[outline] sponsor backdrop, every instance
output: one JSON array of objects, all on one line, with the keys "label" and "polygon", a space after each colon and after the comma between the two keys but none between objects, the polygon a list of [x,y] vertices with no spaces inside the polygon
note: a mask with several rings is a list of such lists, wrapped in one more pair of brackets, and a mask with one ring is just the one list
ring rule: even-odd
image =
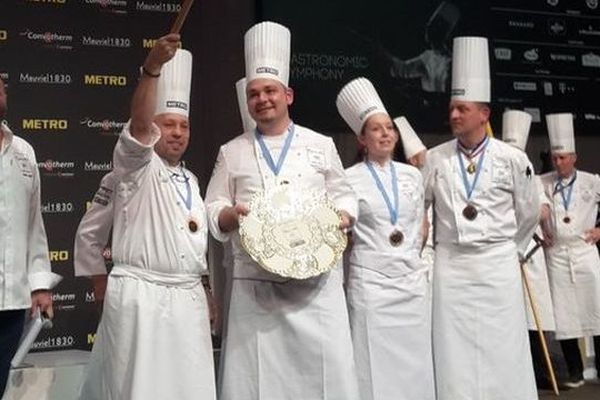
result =
[{"label": "sponsor backdrop", "polygon": [[[2,0],[0,8],[0,74],[8,85],[9,102],[8,121],[14,132],[29,141],[35,149],[42,182],[42,211],[48,235],[52,269],[65,278],[53,293],[56,315],[53,329],[43,332],[33,347],[38,350],[53,350],[73,348],[89,349],[93,343],[98,316],[90,281],[86,278],[73,278],[73,239],[77,226],[103,175],[112,169],[111,157],[117,136],[128,118],[130,98],[139,74],[138,69],[154,39],[167,32],[179,9],[178,0],[145,1],[101,0]],[[194,38],[194,25],[187,24],[183,41]],[[190,19],[197,10],[192,9]]]},{"label": "sponsor backdrop", "polygon": [[403,1],[373,0],[369,1],[345,0],[287,2],[278,0],[263,0],[260,14],[263,18],[283,21],[293,31],[291,84],[301,95],[296,98],[295,112],[310,120],[317,129],[334,133],[347,130],[332,101],[345,83],[356,76],[365,76],[373,80],[391,115],[406,115],[420,133],[438,133],[447,131],[446,113],[451,75],[451,39],[460,35],[483,35],[489,37],[494,100],[493,127],[499,132],[502,111],[506,108],[524,109],[534,116],[533,132],[545,134],[544,114],[552,112],[576,111],[577,134],[592,134],[600,127],[600,102],[596,101],[594,94],[600,92],[600,8],[597,0],[566,1],[562,0],[439,0]]},{"label": "sponsor backdrop", "polygon": [[[534,115],[534,132],[545,133],[544,113],[559,111],[576,111],[578,134],[593,134],[600,123],[600,104],[592,95],[600,92],[600,11],[597,1],[438,0],[404,1],[312,0],[294,1],[270,0],[223,0],[219,2],[195,2],[183,33],[183,46],[195,53],[191,149],[190,168],[198,173],[202,186],[207,183],[219,146],[241,130],[233,83],[243,75],[243,34],[254,18],[276,20],[292,29],[291,85],[298,93],[291,113],[298,122],[333,136],[346,163],[354,151],[355,141],[335,109],[335,98],[341,86],[356,76],[372,78],[392,116],[405,114],[429,145],[447,133],[446,114],[450,80],[451,38],[457,35],[486,35],[490,38],[495,116],[494,127],[499,132],[498,120],[504,107],[525,109]],[[156,37],[168,31],[179,7],[179,0],[1,0],[0,5],[0,75],[8,84],[10,126],[36,148],[42,182],[42,210],[48,234],[52,269],[66,278],[55,290],[56,325],[34,344],[37,350],[91,349],[99,315],[89,279],[73,277],[73,239],[77,226],[102,177],[111,169],[111,154],[118,134],[128,117],[129,101],[138,76],[138,67]],[[220,261],[218,249],[214,245],[208,261],[217,272]]]}]

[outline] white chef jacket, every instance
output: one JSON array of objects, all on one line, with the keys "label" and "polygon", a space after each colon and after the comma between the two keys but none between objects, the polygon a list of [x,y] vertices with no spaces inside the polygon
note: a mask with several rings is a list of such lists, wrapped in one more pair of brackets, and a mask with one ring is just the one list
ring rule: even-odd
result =
[{"label": "white chef jacket", "polygon": [[[435,198],[435,213],[436,223],[435,240],[436,244],[451,244],[477,246],[511,240],[516,243],[520,254],[523,255],[535,228],[539,214],[537,190],[533,179],[534,175],[531,164],[524,153],[494,138],[490,138],[487,147],[482,171],[471,201],[467,201],[460,170],[456,148],[456,140],[452,140],[430,150],[425,168],[426,181],[425,194],[426,205],[432,204]],[[468,222],[461,213],[468,203],[474,204],[479,213],[475,221]]]},{"label": "white chef jacket", "polygon": [[538,222],[539,203],[531,165],[525,154],[491,137],[483,156],[479,181],[470,201],[480,213],[475,220],[469,221],[461,213],[467,202],[455,140],[447,142],[431,150],[428,154],[425,194],[426,203],[434,203],[435,221],[435,263],[433,277],[433,340],[435,371],[438,400],[533,400],[537,398],[528,340],[524,301],[517,252],[523,254]]},{"label": "white chef jacket", "polygon": [[[347,287],[348,305],[361,400],[431,400],[435,398],[431,335],[431,313],[428,276],[429,267],[419,256],[422,240],[421,231],[424,209],[422,174],[415,167],[395,162],[398,190],[398,220],[392,225],[388,208],[366,164],[362,162],[346,170],[349,182],[357,194],[359,205],[359,216],[353,228],[353,244],[349,260]],[[372,163],[392,203],[393,197],[390,166],[389,162],[382,166]],[[393,230],[401,231],[405,237],[403,241],[397,248],[390,243],[389,237]]]},{"label": "white chef jacket", "polygon": [[[223,208],[238,203],[248,204],[253,194],[283,181],[313,190],[324,190],[338,208],[356,217],[356,201],[351,188],[346,181],[344,171],[332,139],[295,124],[293,139],[279,175],[275,177],[263,157],[253,132],[246,132],[221,147],[213,173],[207,189],[206,202],[211,233],[220,241],[232,240],[234,263],[230,305],[227,326],[227,337],[222,350],[222,373],[219,384],[221,400],[293,399],[320,400],[358,400],[358,395],[349,324],[342,284],[342,268],[338,266],[328,273],[306,280],[290,280],[265,271],[254,262],[241,247],[238,230],[224,234],[218,226],[218,216]],[[279,157],[286,135],[265,138],[266,145],[276,161]]]},{"label": "white chef jacket", "polygon": [[40,179],[34,150],[25,140],[13,135],[6,122],[2,120],[0,128],[4,134],[0,151],[0,310],[24,309],[31,307],[31,291],[53,288],[62,278],[58,275],[51,272],[47,239],[41,212],[40,189]]},{"label": "white chef jacket", "polygon": [[[561,194],[556,191],[558,179],[556,172],[551,172],[541,176],[544,192],[550,204],[551,210],[551,226],[553,237],[553,246],[545,248],[556,324],[556,339],[566,339],[600,335],[600,260],[596,245],[585,243],[585,231],[594,228],[600,200],[600,176],[578,170],[576,179],[573,184],[572,195],[568,210],[565,210]],[[564,186],[570,181],[570,177],[563,180]],[[567,215],[570,219],[569,223],[563,222]]]},{"label": "white chef jacket", "polygon": [[[120,180],[114,202],[115,214],[113,233],[112,255],[114,264],[123,264],[165,273],[185,273],[201,275],[207,271],[206,255],[207,237],[207,227],[204,203],[200,195],[197,178],[188,170],[183,168],[184,173],[188,176],[192,195],[192,210],[188,212],[176,191],[171,175],[179,170],[169,167],[167,162],[159,157],[152,149],[160,137],[159,127],[153,125],[154,138],[150,144],[144,146],[132,137],[127,124],[114,151],[114,170]],[[193,234],[187,226],[191,218],[198,224],[198,231]]]},{"label": "white chef jacket", "polygon": [[90,206],[82,218],[78,227],[75,238],[74,253],[74,270],[75,276],[82,276],[107,275],[105,260],[102,254],[108,242],[113,223],[114,212],[113,211],[113,198],[118,181],[116,174],[113,171],[104,176]]},{"label": "white chef jacket", "polygon": [[[419,257],[422,242],[421,229],[424,211],[423,186],[421,174],[417,169],[408,165],[394,162],[397,177],[399,196],[398,218],[395,225],[391,224],[389,212],[385,202],[366,164],[362,162],[346,170],[349,182],[357,194],[359,205],[359,218],[353,229],[353,245],[349,263],[366,268],[374,268],[379,272],[392,277],[405,275],[426,267]],[[393,202],[390,167],[388,162],[384,167],[376,163],[372,163],[391,201]],[[400,246],[395,247],[390,244],[390,235],[395,229],[403,233],[404,239]]]}]

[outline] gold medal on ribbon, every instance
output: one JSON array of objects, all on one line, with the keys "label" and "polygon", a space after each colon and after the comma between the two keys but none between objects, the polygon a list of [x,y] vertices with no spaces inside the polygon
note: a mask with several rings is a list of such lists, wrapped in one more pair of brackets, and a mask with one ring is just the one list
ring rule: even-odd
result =
[{"label": "gold medal on ribbon", "polygon": [[471,162],[467,167],[467,172],[470,174],[474,174],[476,172],[477,168],[475,163]]},{"label": "gold medal on ribbon", "polygon": [[266,270],[283,277],[298,279],[306,279],[328,272],[336,266],[346,246],[347,237],[339,227],[340,217],[333,204],[322,191],[301,190],[290,183],[286,185],[278,185],[255,194],[249,204],[249,215],[240,218],[240,225],[239,229],[241,244],[253,260]]}]

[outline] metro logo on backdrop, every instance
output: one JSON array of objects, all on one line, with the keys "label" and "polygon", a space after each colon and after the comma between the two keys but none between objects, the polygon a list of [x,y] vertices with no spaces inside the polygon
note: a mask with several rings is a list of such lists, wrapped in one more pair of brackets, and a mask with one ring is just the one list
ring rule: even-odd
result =
[{"label": "metro logo on backdrop", "polygon": [[[144,38],[143,40],[142,38],[142,48],[147,49],[153,48],[155,44],[157,40],[157,39]],[[180,41],[178,44],[178,48],[182,48],[182,44]]]},{"label": "metro logo on backdrop", "polygon": [[51,262],[64,262],[69,260],[70,258],[70,252],[67,250],[50,250],[49,253],[49,258]]},{"label": "metro logo on backdrop", "polygon": [[113,86],[122,87],[127,85],[127,77],[123,75],[103,75],[85,74],[84,77],[84,85],[105,86]]},{"label": "metro logo on backdrop", "polygon": [[145,48],[150,48],[154,47],[155,43],[156,43],[157,39],[142,39],[142,47]]},{"label": "metro logo on backdrop", "polygon": [[22,129],[36,131],[36,130],[55,131],[63,131],[68,129],[68,119],[22,119]]},{"label": "metro logo on backdrop", "polygon": [[96,333],[88,333],[87,336],[87,344],[91,345],[94,344],[95,339],[96,337]]},{"label": "metro logo on backdrop", "polygon": [[0,43],[8,40],[8,31],[3,29],[0,29]]}]

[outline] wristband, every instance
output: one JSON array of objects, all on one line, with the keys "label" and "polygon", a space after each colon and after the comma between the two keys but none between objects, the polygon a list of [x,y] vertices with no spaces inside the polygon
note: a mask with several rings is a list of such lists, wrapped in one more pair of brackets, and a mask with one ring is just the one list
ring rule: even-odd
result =
[{"label": "wristband", "polygon": [[154,74],[150,72],[142,65],[140,69],[141,71],[141,75],[145,75],[151,78],[156,78],[160,77],[160,72],[156,74]]}]

